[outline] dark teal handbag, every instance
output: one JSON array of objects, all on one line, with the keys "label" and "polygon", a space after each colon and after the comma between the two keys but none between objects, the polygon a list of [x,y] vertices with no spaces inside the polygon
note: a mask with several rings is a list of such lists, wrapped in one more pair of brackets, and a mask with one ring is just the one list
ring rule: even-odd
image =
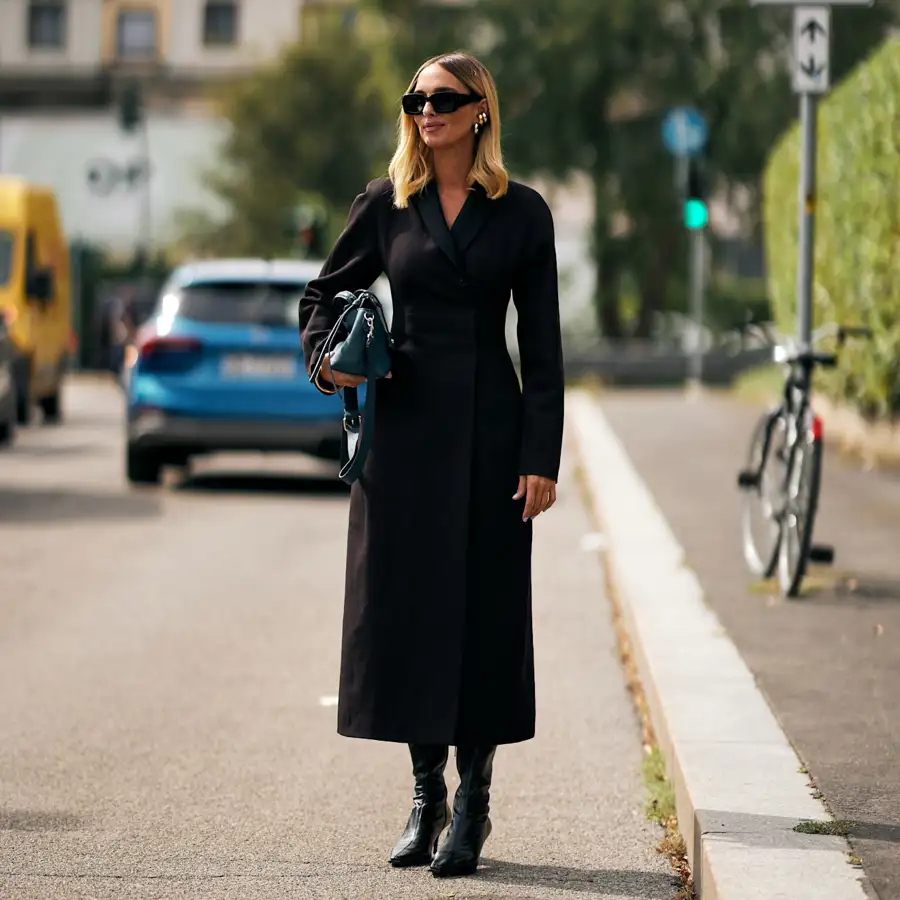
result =
[{"label": "dark teal handbag", "polygon": [[365,460],[371,446],[375,420],[377,380],[390,373],[392,363],[391,354],[394,343],[387,325],[382,306],[375,294],[367,290],[354,291],[345,291],[335,295],[335,304],[344,303],[343,309],[327,337],[319,354],[319,359],[310,376],[310,381],[315,382],[319,375],[324,357],[328,353],[331,368],[342,373],[366,378],[366,400],[361,412],[359,408],[356,388],[344,387],[341,394],[344,407],[340,479],[351,485],[361,474]]}]

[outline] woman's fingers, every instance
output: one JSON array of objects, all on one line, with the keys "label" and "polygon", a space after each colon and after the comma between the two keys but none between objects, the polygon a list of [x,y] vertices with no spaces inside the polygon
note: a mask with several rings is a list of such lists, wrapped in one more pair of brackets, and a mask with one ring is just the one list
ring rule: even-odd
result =
[{"label": "woman's fingers", "polygon": [[342,373],[336,370],[332,370],[332,375],[335,384],[339,387],[357,387],[366,381],[365,377],[358,376]]},{"label": "woman's fingers", "polygon": [[550,509],[554,505],[556,501],[556,488],[555,484],[552,484],[548,492],[548,502],[546,506],[545,511]]},{"label": "woman's fingers", "polygon": [[[365,377],[358,376],[347,374],[331,368],[329,354],[325,354],[322,360],[319,377],[321,381],[327,384],[333,384],[338,387],[357,387],[366,381]],[[390,373],[385,377],[392,377]]]},{"label": "woman's fingers", "polygon": [[[522,519],[526,521],[546,511],[555,503],[556,497],[555,481],[539,476],[526,476],[526,501]],[[521,490],[521,478],[520,480],[520,492]]]},{"label": "woman's fingers", "polygon": [[526,476],[520,476],[519,479],[517,491],[513,496],[512,500],[517,500],[525,496],[526,490],[527,480]]}]

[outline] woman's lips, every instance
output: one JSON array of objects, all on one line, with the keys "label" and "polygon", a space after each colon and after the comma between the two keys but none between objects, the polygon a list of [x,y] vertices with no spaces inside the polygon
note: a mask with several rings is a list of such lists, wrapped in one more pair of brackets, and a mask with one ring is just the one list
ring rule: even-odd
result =
[{"label": "woman's lips", "polygon": [[432,132],[444,127],[443,123],[435,122],[430,123],[423,124],[423,130],[426,132]]}]

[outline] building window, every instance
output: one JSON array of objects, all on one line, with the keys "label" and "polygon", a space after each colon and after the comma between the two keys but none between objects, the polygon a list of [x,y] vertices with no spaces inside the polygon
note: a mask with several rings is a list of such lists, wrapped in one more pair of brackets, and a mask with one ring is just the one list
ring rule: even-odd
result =
[{"label": "building window", "polygon": [[231,46],[236,44],[238,39],[238,6],[236,0],[207,0],[204,8],[203,29],[203,43],[207,46]]},{"label": "building window", "polygon": [[117,57],[123,60],[143,60],[154,59],[157,55],[157,22],[156,11],[152,9],[124,9],[119,11],[117,22]]},{"label": "building window", "polygon": [[31,0],[28,10],[28,46],[33,49],[63,49],[66,44],[66,3],[62,0]]}]

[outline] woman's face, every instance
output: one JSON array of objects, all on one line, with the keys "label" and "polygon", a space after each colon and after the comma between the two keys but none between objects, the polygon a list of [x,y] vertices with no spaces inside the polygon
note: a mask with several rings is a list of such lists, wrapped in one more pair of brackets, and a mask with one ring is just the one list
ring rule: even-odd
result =
[{"label": "woman's face", "polygon": [[[416,125],[425,144],[433,150],[445,148],[464,140],[471,140],[474,135],[474,126],[480,112],[487,112],[487,105],[485,101],[463,105],[452,113],[437,115],[430,102],[426,104],[422,115],[415,116]],[[415,90],[428,96],[441,91],[451,91],[467,95],[471,91],[455,77],[436,62],[422,71],[416,83]]]}]

